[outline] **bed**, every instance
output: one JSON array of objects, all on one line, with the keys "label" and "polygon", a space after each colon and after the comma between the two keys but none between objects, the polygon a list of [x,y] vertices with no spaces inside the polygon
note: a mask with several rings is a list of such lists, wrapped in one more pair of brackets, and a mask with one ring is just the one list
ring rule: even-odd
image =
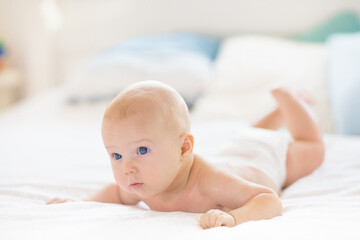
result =
[{"label": "bed", "polygon": [[[233,228],[216,228],[203,231],[198,224],[199,214],[178,212],[166,213],[149,210],[144,204],[129,206],[78,201],[64,204],[45,205],[46,201],[56,196],[78,200],[83,199],[113,180],[109,162],[101,141],[100,128],[102,115],[108,102],[104,101],[76,104],[70,104],[67,100],[69,95],[67,86],[61,86],[44,94],[25,101],[2,114],[0,120],[0,152],[1,158],[0,179],[0,235],[1,239],[18,239],[30,237],[36,239],[94,239],[98,238],[117,239],[124,236],[136,239],[152,237],[160,239],[189,239],[217,238],[234,239],[263,239],[267,237],[275,237],[279,239],[335,239],[339,238],[356,239],[360,237],[358,229],[360,222],[360,137],[325,133],[326,155],[323,166],[310,175],[298,181],[283,191],[281,197],[284,207],[283,215],[270,220],[249,222]],[[198,100],[192,112],[193,124],[192,128],[196,141],[195,150],[207,158],[216,153],[217,145],[212,139],[221,137],[225,139],[232,135],[233,130],[249,123],[249,121],[239,121],[238,117],[219,114],[220,118],[211,117],[207,108],[202,106],[212,106],[213,111],[224,111],[219,84],[215,84],[216,93],[203,94]],[[218,73],[228,58],[226,47],[220,53],[222,61],[217,63]],[[231,47],[236,37],[223,46]],[[214,98],[220,99],[217,106],[212,103]],[[222,82],[224,94],[230,94]],[[251,36],[253,40],[260,38]],[[258,93],[263,94],[261,88]],[[242,99],[236,103],[241,104]]]},{"label": "bed", "polygon": [[[205,238],[214,239],[263,239],[269,237],[275,237],[279,239],[336,239],[340,238],[359,239],[358,227],[360,222],[360,161],[360,137],[348,137],[326,134],[325,138],[327,150],[324,165],[311,175],[300,180],[285,190],[281,196],[284,207],[283,215],[270,220],[249,222],[233,228],[216,228],[203,231],[198,224],[199,214],[178,212],[166,213],[149,210],[144,206],[127,206],[80,201],[53,205],[45,205],[46,201],[56,196],[81,200],[108,183],[113,181],[109,162],[101,142],[100,133],[101,116],[105,108],[104,104],[81,106],[63,106],[62,89],[58,89],[49,95],[45,95],[17,107],[1,117],[1,162],[0,175],[1,179],[0,192],[0,238],[5,239],[20,239],[24,238],[43,239],[96,239],[100,238],[115,239],[126,237],[133,239],[151,238],[166,239],[201,239]],[[205,156],[211,155],[216,147],[211,139],[221,136],[225,138],[230,135],[234,128],[242,126],[238,121],[211,121],[207,122],[194,122],[193,129],[196,141],[196,151]]]},{"label": "bed", "polygon": [[[146,47],[142,37],[119,47],[114,47],[92,57],[64,82],[57,87],[22,102],[0,114],[0,239],[117,239],[121,238],[140,239],[266,239],[360,239],[360,164],[359,99],[357,93],[348,89],[358,89],[357,81],[360,71],[355,67],[359,60],[359,34],[338,35],[326,42],[298,41],[294,39],[265,35],[237,34],[219,38],[182,34],[180,43],[168,45],[167,51],[151,52],[146,55],[135,55],[131,51]],[[325,161],[321,167],[284,190],[281,195],[284,210],[282,216],[267,220],[248,222],[232,228],[222,227],[204,230],[197,224],[201,214],[178,212],[160,212],[149,210],[145,204],[130,206],[81,201],[113,180],[109,159],[102,143],[100,130],[103,112],[114,94],[128,84],[146,78],[159,79],[173,85],[184,97],[191,108],[192,130],[195,137],[195,151],[209,160],[220,148],[213,138],[229,139],[235,129],[247,126],[274,106],[268,90],[276,84],[285,84],[305,89],[316,96],[317,102],[313,107],[323,131],[326,147]],[[77,201],[64,204],[45,205],[53,197],[71,198]],[[174,40],[174,34],[152,38],[155,44]],[[124,81],[115,81],[119,75]],[[114,52],[126,57],[118,58]],[[64,1],[65,9],[70,1]],[[345,75],[343,71],[355,73]],[[100,4],[93,0],[92,5]],[[96,82],[101,77],[101,83]]]}]

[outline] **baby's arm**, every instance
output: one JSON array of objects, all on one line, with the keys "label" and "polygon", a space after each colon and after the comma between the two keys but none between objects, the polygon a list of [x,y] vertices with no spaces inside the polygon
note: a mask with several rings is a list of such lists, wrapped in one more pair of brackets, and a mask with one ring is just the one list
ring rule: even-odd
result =
[{"label": "baby's arm", "polygon": [[[91,201],[107,203],[114,203],[130,205],[136,204],[140,201],[139,200],[136,196],[127,192],[123,190],[116,184],[109,184],[89,198],[85,199],[85,201]],[[68,199],[63,199],[55,198],[46,203],[48,204],[59,203],[61,203],[71,201],[73,200]]]},{"label": "baby's arm", "polygon": [[255,220],[270,219],[277,216],[280,216],[282,212],[282,205],[278,195],[274,192],[270,193],[262,193],[257,195],[244,204],[242,207],[235,209],[229,212],[235,219],[236,225],[240,224],[244,222]]},{"label": "baby's arm", "polygon": [[[227,226],[231,227],[248,221],[268,219],[281,215],[282,211],[282,206],[281,201],[276,192],[266,187],[249,182],[237,176],[235,176],[219,173],[212,177],[212,180],[208,183],[216,185],[215,187],[208,187],[208,191],[207,194],[221,205],[231,210],[227,212],[215,209],[210,210],[201,217],[200,224],[203,228],[210,228],[220,226]],[[218,188],[218,189],[222,189],[222,194],[213,190]]]}]

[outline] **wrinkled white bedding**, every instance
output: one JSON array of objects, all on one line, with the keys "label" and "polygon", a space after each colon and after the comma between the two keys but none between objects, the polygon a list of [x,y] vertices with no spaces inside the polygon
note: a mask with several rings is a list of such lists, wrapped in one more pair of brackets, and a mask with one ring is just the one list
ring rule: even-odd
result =
[{"label": "wrinkled white bedding", "polygon": [[[47,95],[23,104],[0,116],[0,239],[120,239],[124,238],[135,239],[260,239],[360,239],[358,228],[360,224],[360,137],[343,137],[332,135],[326,135],[327,156],[322,167],[309,176],[298,181],[283,192],[282,197],[284,207],[283,216],[269,220],[246,223],[233,228],[217,228],[203,231],[198,224],[199,214],[177,212],[165,213],[148,210],[141,206],[127,206],[89,202],[74,202],[63,204],[45,205],[46,201],[56,196],[81,200],[107,183],[113,180],[108,158],[101,142],[100,125],[105,105],[101,104],[72,106],[64,106],[59,90]],[[195,150],[206,157],[211,157],[222,139],[230,135],[234,129],[242,124],[234,122],[194,122],[193,127],[196,142]]]}]

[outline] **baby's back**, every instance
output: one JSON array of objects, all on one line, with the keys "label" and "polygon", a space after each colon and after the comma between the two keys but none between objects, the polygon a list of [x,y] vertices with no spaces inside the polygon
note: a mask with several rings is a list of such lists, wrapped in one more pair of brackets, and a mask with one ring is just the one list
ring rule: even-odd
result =
[{"label": "baby's back", "polygon": [[230,163],[219,163],[214,166],[222,170],[227,172],[232,173],[248,181],[268,187],[279,193],[279,191],[273,179],[267,174],[262,170],[258,168],[257,167],[239,163],[235,165]]}]

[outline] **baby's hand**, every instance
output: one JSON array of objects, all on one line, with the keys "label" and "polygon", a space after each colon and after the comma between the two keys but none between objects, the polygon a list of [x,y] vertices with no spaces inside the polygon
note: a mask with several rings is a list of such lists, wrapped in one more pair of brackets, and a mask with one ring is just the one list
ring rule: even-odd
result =
[{"label": "baby's hand", "polygon": [[75,200],[67,199],[54,198],[50,200],[45,204],[50,204],[63,203],[68,202],[72,202]]},{"label": "baby's hand", "polygon": [[222,226],[232,227],[235,226],[235,220],[233,216],[223,211],[215,209],[211,210],[210,210],[200,217],[200,226],[204,229],[215,227]]}]

